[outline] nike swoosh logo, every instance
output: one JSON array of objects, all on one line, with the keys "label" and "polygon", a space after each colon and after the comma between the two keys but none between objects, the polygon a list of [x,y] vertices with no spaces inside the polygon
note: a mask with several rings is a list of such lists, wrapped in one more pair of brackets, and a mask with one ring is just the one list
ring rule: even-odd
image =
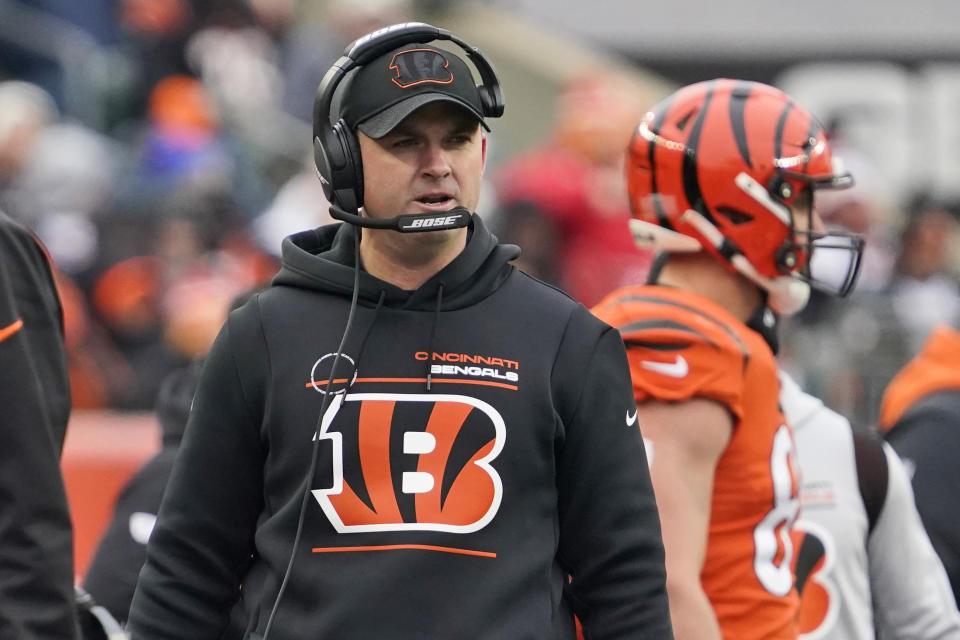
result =
[{"label": "nike swoosh logo", "polygon": [[24,324],[22,318],[16,321],[5,327],[0,328],[0,342],[4,341],[14,334],[22,328]]},{"label": "nike swoosh logo", "polygon": [[662,362],[645,360],[641,362],[641,366],[646,369],[672,377],[677,378],[683,378],[689,373],[689,366],[685,358],[681,355],[677,355],[674,362]]},{"label": "nike swoosh logo", "polygon": [[626,426],[628,427],[633,426],[637,419],[638,412],[636,409],[631,416],[631,414],[628,410],[626,413]]}]

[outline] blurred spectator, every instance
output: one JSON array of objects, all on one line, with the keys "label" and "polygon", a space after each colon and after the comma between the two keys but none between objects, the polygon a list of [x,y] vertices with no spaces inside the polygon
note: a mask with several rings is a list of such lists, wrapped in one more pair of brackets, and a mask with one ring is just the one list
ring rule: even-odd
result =
[{"label": "blurred spectator", "polygon": [[55,104],[49,94],[35,84],[17,80],[0,81],[0,188],[6,188],[10,180],[17,174],[34,142],[44,127],[56,119],[58,114]]},{"label": "blurred spectator", "polygon": [[67,365],[73,409],[102,409],[111,406],[114,398],[127,395],[128,391],[117,391],[128,389],[135,377],[127,362],[116,348],[101,324],[91,313],[86,296],[77,285],[59,271],[55,278],[63,309]]},{"label": "blurred spectator", "polygon": [[628,228],[629,214],[623,168],[624,150],[645,106],[639,93],[627,79],[605,72],[593,71],[574,77],[564,89],[558,104],[551,137],[542,147],[505,162],[497,171],[496,184],[499,208],[492,223],[502,241],[520,244],[524,251],[516,264],[536,277],[558,285],[579,301],[590,306],[611,290],[629,283],[643,281],[652,261],[652,255],[635,247]]},{"label": "blurred spectator", "polygon": [[936,202],[920,203],[909,218],[901,236],[901,246],[891,287],[891,299],[894,313],[905,331],[911,353],[917,353],[933,327],[939,324],[956,324],[960,317],[960,292],[956,275],[950,272],[952,251],[957,247],[958,232],[960,228],[956,219],[946,208]]},{"label": "blurred spectator", "polygon": [[240,292],[268,280],[277,271],[276,261],[258,248],[247,226],[227,195],[215,190],[182,187],[170,196],[158,212],[152,234],[153,242],[145,253],[120,260],[103,271],[92,288],[93,307],[125,361],[129,377],[111,386],[111,406],[125,409],[148,409],[156,396],[160,382],[166,374],[205,354],[219,330],[231,299]]},{"label": "blurred spectator", "polygon": [[113,265],[99,276],[92,290],[92,306],[120,355],[126,376],[120,379],[112,378],[104,380],[109,406],[129,410],[148,409],[155,396],[157,386],[167,372],[184,365],[185,359],[176,356],[163,342],[160,303],[164,282],[164,262],[156,256],[135,256]]},{"label": "blurred spectator", "polygon": [[277,270],[277,262],[264,255],[247,233],[225,237],[214,250],[206,252],[201,258],[177,272],[173,270],[161,303],[161,318],[164,330],[164,341],[178,356],[192,359],[205,355],[220,329],[231,300],[242,291],[267,281]]},{"label": "blurred spectator", "polygon": [[[299,156],[304,134],[309,135],[305,123],[295,120],[282,110],[281,103],[285,81],[278,66],[277,46],[270,34],[255,22],[255,17],[252,13],[243,17],[235,16],[230,20],[212,21],[193,34],[186,44],[185,54],[187,63],[219,108],[224,138],[237,146],[235,157],[238,163],[251,163],[258,170],[247,175],[251,179],[262,179],[259,175],[290,174],[290,167]],[[248,189],[253,185],[238,183],[236,187]],[[238,171],[244,167],[239,164],[233,170]]]},{"label": "blurred spectator", "polygon": [[65,640],[77,637],[77,622],[74,607],[72,529],[59,462],[70,410],[70,396],[63,343],[62,313],[48,260],[41,246],[27,230],[0,212],[0,408],[0,598],[0,638],[47,638]]},{"label": "blurred spectator", "polygon": [[91,0],[81,3],[70,0],[0,0],[0,78],[10,76],[39,85],[54,98],[60,109],[74,116],[91,116],[98,107],[97,96],[104,88],[101,84],[113,80],[106,71],[106,51],[120,36],[113,13],[118,0]]},{"label": "blurred spectator", "polygon": [[34,229],[46,246],[60,269],[73,277],[91,267],[100,248],[96,218],[111,207],[118,166],[122,160],[122,152],[114,142],[78,123],[61,121],[50,97],[37,86],[18,81],[0,82],[0,203],[11,216]]},{"label": "blurred spectator", "polygon": [[91,267],[99,250],[99,233],[96,220],[112,206],[118,166],[123,160],[123,152],[111,141],[83,126],[75,123],[59,122],[46,127],[37,140],[19,174],[11,186],[11,207],[17,216],[29,221],[48,248],[58,266],[72,276],[80,274]]},{"label": "blurred spectator", "polygon": [[[255,153],[249,140],[243,137],[248,132],[238,129],[238,123],[224,120],[224,111],[229,107],[204,81],[188,75],[173,75],[161,79],[150,92],[146,119],[132,140],[139,160],[129,178],[130,189],[125,195],[130,208],[144,215],[152,215],[171,191],[184,188],[218,191],[230,199],[238,212],[248,219],[265,206],[273,189],[266,162]],[[270,122],[270,111],[265,109],[257,123],[262,137],[273,135],[276,128],[264,125],[264,117]]]},{"label": "blurred spectator", "polygon": [[126,195],[132,209],[141,211],[145,214],[154,214],[171,192],[186,185],[202,185],[209,188],[230,189],[232,162],[220,136],[220,122],[215,103],[198,79],[183,75],[165,77],[154,86],[150,93],[145,125],[135,144],[137,149],[137,164],[128,182],[131,192]]},{"label": "blurred spectator", "polygon": [[253,8],[277,35],[280,70],[285,81],[283,89],[282,106],[291,116],[307,123],[311,123],[315,91],[328,68],[343,52],[346,45],[361,36],[387,25],[411,20],[412,0],[328,0],[321,15],[303,15],[304,11],[297,12],[285,7],[293,0],[251,0]]},{"label": "blurred spectator", "polygon": [[334,222],[329,213],[329,203],[325,197],[321,183],[317,178],[313,158],[309,157],[305,162],[303,169],[281,186],[268,208],[253,220],[252,229],[261,247],[273,255],[279,257],[283,238],[294,233]]},{"label": "blurred spectator", "polygon": [[960,331],[942,325],[931,333],[922,349],[894,378],[884,394],[878,425],[890,443],[911,469],[913,486],[920,514],[931,539],[947,570],[956,600],[960,603],[960,513],[956,508],[956,498],[960,493],[960,472],[955,457],[960,448]]},{"label": "blurred spectator", "polygon": [[163,379],[156,401],[155,411],[162,431],[162,448],[126,484],[117,499],[112,518],[99,543],[97,550],[84,578],[83,588],[93,596],[94,600],[122,622],[126,619],[139,571],[144,561],[146,547],[187,420],[198,378],[201,363],[197,361],[168,375]]},{"label": "blurred spectator", "polygon": [[191,70],[185,51],[190,38],[202,28],[210,24],[235,24],[250,21],[250,13],[245,3],[231,0],[118,0],[116,15],[122,37],[121,44],[123,55],[135,68],[124,99],[123,114],[137,121],[146,110],[153,88],[166,77],[189,74]]}]

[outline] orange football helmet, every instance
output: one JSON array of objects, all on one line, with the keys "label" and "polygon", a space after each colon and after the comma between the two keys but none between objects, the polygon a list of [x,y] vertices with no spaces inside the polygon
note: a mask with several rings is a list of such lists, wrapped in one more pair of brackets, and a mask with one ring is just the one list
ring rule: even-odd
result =
[{"label": "orange football helmet", "polygon": [[[808,300],[810,284],[841,296],[852,290],[859,268],[864,240],[852,234],[808,230],[809,222],[797,228],[792,205],[809,202],[812,217],[813,190],[820,188],[843,188],[853,184],[852,176],[838,167],[822,128],[814,118],[782,91],[761,83],[719,78],[681,88],[648,112],[636,129],[628,149],[626,172],[632,213],[631,227],[638,244],[671,252],[707,250],[767,291],[769,306],[784,315],[798,311]],[[846,272],[813,276],[810,257],[815,249],[819,252],[843,251]]]}]

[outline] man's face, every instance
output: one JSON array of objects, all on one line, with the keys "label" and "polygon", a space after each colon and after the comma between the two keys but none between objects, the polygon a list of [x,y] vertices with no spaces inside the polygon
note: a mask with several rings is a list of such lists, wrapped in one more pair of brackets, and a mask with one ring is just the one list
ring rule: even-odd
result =
[{"label": "man's face", "polygon": [[435,102],[416,110],[387,135],[375,140],[358,131],[364,174],[364,211],[370,218],[389,218],[400,214],[442,212],[460,205],[474,212],[478,203],[486,152],[486,140],[476,119],[461,107],[447,102]]}]

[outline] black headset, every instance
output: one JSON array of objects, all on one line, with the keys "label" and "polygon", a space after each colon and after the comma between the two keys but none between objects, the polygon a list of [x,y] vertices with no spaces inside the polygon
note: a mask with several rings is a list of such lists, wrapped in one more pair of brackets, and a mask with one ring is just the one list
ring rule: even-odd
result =
[{"label": "black headset", "polygon": [[326,197],[331,204],[330,213],[334,218],[362,227],[395,229],[399,231],[427,231],[461,227],[468,225],[470,212],[459,206],[448,212],[400,215],[389,219],[371,219],[358,214],[363,203],[364,183],[361,155],[356,135],[341,117],[331,124],[331,109],[336,89],[348,72],[397,47],[407,44],[449,40],[460,46],[479,73],[481,80],[478,90],[484,117],[500,117],[505,109],[502,90],[492,65],[479,50],[448,31],[425,23],[411,22],[393,25],[373,32],[349,44],[344,53],[327,72],[318,87],[313,109],[313,144],[315,165]]}]

